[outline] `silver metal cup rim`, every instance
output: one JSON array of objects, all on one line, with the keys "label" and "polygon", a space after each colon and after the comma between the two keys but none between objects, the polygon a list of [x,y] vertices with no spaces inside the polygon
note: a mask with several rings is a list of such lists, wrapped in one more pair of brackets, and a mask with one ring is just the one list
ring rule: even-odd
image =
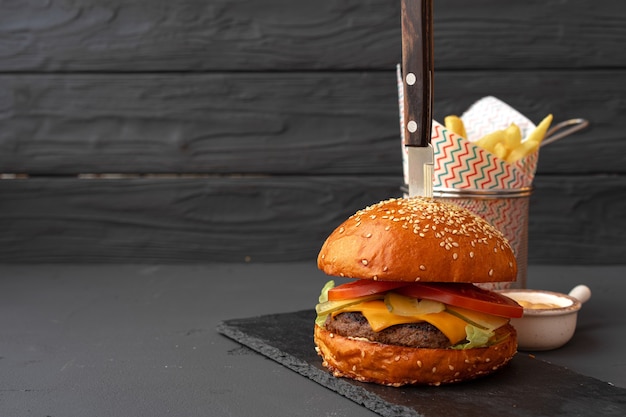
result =
[{"label": "silver metal cup rim", "polygon": [[521,187],[523,188],[507,189],[466,189],[444,188],[433,188],[433,197],[454,197],[485,198],[516,198],[527,197],[532,194],[533,188],[531,187]]},{"label": "silver metal cup rim", "polygon": [[[433,187],[433,196],[441,198],[512,198],[529,197],[532,193],[534,187],[530,186],[528,187],[506,189],[484,189],[464,188],[462,189],[454,188]],[[404,193],[408,193],[408,187],[405,183],[401,188]]]}]

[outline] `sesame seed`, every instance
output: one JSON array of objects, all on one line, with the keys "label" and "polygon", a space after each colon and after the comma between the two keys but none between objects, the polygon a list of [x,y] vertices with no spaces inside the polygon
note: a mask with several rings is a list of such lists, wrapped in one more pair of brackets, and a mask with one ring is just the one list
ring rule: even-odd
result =
[{"label": "sesame seed", "polygon": [[488,274],[489,274],[490,277],[494,275],[494,270],[492,269],[490,269]]},{"label": "sesame seed", "polygon": [[474,252],[472,251],[471,250],[469,254],[470,258],[474,258]]},{"label": "sesame seed", "polygon": [[399,355],[395,357],[394,359],[397,363],[400,359],[400,356]]},{"label": "sesame seed", "polygon": [[369,233],[364,236],[367,238],[371,238],[372,237],[372,233]]},{"label": "sesame seed", "polygon": [[345,230],[344,227],[342,227],[339,229],[339,233],[344,233]]},{"label": "sesame seed", "polygon": [[383,272],[387,272],[388,271],[388,267],[386,266],[383,267]]},{"label": "sesame seed", "polygon": [[424,265],[420,265],[419,268],[420,270],[424,271],[426,270],[426,266]]},{"label": "sesame seed", "polygon": [[422,363],[419,359],[417,362],[418,367],[422,368],[420,367],[422,367]]},{"label": "sesame seed", "polygon": [[432,373],[436,373],[437,369],[438,368],[434,367],[432,369]]},{"label": "sesame seed", "polygon": [[356,371],[357,368],[356,365],[353,365],[352,367],[352,371]]},{"label": "sesame seed", "polygon": [[362,259],[361,262],[363,265],[367,266],[368,264],[368,260],[366,259]]},{"label": "sesame seed", "polygon": [[454,260],[457,260],[458,258],[458,253],[454,252],[456,253],[453,253],[453,256],[452,256]]},{"label": "sesame seed", "polygon": [[454,370],[454,366],[453,365],[449,365],[449,368],[452,372]]},{"label": "sesame seed", "polygon": [[334,333],[330,333],[329,336],[330,338],[334,338]]}]

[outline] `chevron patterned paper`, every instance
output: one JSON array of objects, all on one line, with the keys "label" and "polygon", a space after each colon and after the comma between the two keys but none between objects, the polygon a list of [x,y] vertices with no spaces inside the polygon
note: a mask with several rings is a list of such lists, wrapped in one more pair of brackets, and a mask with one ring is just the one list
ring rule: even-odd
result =
[{"label": "chevron patterned paper", "polygon": [[[535,128],[534,124],[515,109],[495,97],[487,96],[477,101],[461,116],[468,134],[468,138],[462,138],[446,129],[443,125],[433,120],[431,142],[434,149],[434,169],[433,188],[480,189],[517,189],[531,186],[533,181],[538,161],[538,151],[514,163],[508,163],[472,143],[488,133],[508,127],[512,123],[519,125],[523,139]],[[403,169],[404,183],[408,185],[408,152],[404,144],[404,122],[403,118],[404,98],[401,68],[398,64],[396,68]]]},{"label": "chevron patterned paper", "polygon": [[434,149],[434,188],[474,189],[482,190],[489,189],[515,189],[530,186],[533,178],[527,176],[524,170],[527,166],[521,160],[519,164],[510,164],[502,160],[466,139],[460,137],[449,131],[441,124],[433,121],[433,128],[431,142]]}]

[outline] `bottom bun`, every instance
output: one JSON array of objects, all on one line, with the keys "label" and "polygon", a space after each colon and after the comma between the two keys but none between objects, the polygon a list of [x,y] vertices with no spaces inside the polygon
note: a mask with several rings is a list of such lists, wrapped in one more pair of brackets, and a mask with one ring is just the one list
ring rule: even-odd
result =
[{"label": "bottom bun", "polygon": [[364,382],[370,382],[392,386],[400,386],[408,384],[418,384],[437,385],[464,381],[493,373],[510,361],[517,351],[517,342],[515,329],[509,324],[497,330],[499,334],[509,333],[509,337],[498,343],[488,347],[459,350],[453,349],[441,349],[413,348],[368,341],[364,339],[349,338],[335,334],[315,325],[314,338],[318,354],[322,357],[324,366],[333,372],[333,376],[350,378]]}]

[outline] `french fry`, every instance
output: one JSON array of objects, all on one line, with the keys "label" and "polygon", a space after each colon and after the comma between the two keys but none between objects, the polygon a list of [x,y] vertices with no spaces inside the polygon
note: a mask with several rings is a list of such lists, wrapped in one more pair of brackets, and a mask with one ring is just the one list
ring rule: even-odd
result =
[{"label": "french fry", "polygon": [[[525,140],[522,141],[522,134],[518,125],[511,123],[505,130],[497,130],[487,134],[474,143],[497,157],[510,163],[514,162],[527,156],[538,150],[552,122],[553,118],[552,114],[548,114],[528,136]],[[458,116],[450,115],[445,117],[444,123],[447,129],[462,137],[467,138],[466,130],[463,122]]]},{"label": "french fry", "polygon": [[467,135],[465,127],[463,121],[458,116],[454,115],[449,115],[444,118],[444,122],[446,129],[462,137],[467,139]]},{"label": "french fry", "polygon": [[492,153],[496,153],[494,151],[496,144],[504,142],[505,134],[504,130],[497,130],[486,135],[482,137],[482,138],[475,142],[475,144],[488,151]]},{"label": "french fry", "polygon": [[539,124],[528,136],[526,140],[529,141],[536,141],[540,145],[546,134],[548,129],[552,122],[553,118],[552,114],[547,115]]},{"label": "french fry", "polygon": [[495,144],[495,145],[492,153],[496,156],[501,159],[506,160],[510,152],[510,150],[506,145],[504,142],[499,142]]},{"label": "french fry", "polygon": [[506,147],[510,151],[514,149],[520,145],[522,137],[520,128],[515,123],[511,123],[511,124],[505,131],[505,136],[504,143]]},{"label": "french fry", "polygon": [[511,163],[523,158],[533,153],[538,150],[540,143],[534,140],[528,140],[528,139],[524,141],[517,147],[510,152],[506,160],[507,162]]},{"label": "french fry", "polygon": [[539,148],[553,119],[552,114],[548,114],[539,124],[520,145],[511,150],[506,160],[509,163],[517,161],[537,151]]}]

